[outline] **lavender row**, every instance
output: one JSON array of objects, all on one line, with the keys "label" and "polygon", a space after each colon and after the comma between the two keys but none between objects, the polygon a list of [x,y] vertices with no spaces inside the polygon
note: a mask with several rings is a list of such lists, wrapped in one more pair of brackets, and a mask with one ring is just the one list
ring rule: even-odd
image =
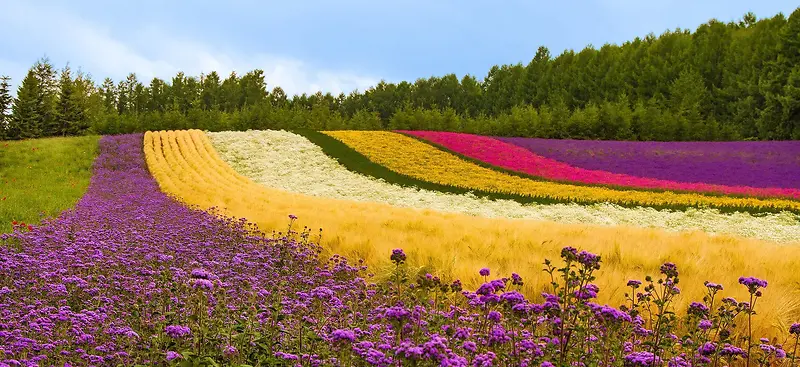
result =
[{"label": "lavender row", "polygon": [[766,188],[800,188],[800,142],[793,141],[751,142],[638,142],[520,138],[510,138],[498,137],[497,139],[525,148],[536,154],[582,168],[636,176],[689,183],[699,183]]}]

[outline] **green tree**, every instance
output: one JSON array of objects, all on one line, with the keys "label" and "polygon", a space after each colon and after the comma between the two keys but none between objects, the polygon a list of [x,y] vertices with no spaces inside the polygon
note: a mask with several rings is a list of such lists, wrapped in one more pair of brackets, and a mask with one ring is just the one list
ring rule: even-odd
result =
[{"label": "green tree", "polygon": [[41,94],[37,97],[39,105],[39,111],[41,122],[41,132],[39,136],[48,136],[57,135],[58,124],[56,118],[55,107],[58,90],[58,85],[55,68],[47,57],[43,57],[36,62],[33,67],[35,75],[39,83],[38,92]]},{"label": "green tree", "polygon": [[80,97],[77,92],[76,88],[76,84],[72,76],[71,69],[67,66],[62,70],[59,82],[59,93],[56,105],[56,119],[57,123],[56,134],[61,136],[74,135],[81,133],[84,116],[83,108],[80,104]]},{"label": "green tree", "polygon": [[10,135],[11,114],[9,114],[12,106],[13,100],[10,93],[10,77],[6,76],[0,76],[0,139],[6,140],[4,139],[15,138]]},{"label": "green tree", "polygon": [[17,98],[12,109],[13,114],[10,128],[9,129],[9,136],[16,137],[24,139],[29,138],[36,138],[44,136],[45,130],[45,118],[46,110],[42,86],[34,68],[31,68],[22,82],[17,93]]}]

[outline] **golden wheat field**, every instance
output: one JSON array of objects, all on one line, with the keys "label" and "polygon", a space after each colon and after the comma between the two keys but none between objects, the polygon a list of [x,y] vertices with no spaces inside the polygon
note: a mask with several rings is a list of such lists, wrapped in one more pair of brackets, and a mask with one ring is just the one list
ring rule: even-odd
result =
[{"label": "golden wheat field", "polygon": [[261,186],[238,174],[218,157],[206,135],[200,130],[147,132],[144,137],[144,148],[147,165],[163,191],[174,196],[184,203],[202,208],[219,207],[225,214],[247,218],[265,231],[285,230],[289,214],[298,215],[298,225],[323,228],[321,243],[328,251],[354,258],[363,258],[379,275],[388,271],[390,250],[400,247],[406,251],[413,266],[451,278],[460,278],[468,288],[479,284],[478,268],[489,267],[495,275],[506,276],[515,271],[526,280],[524,293],[535,298],[549,282],[541,270],[544,258],[556,260],[561,247],[570,246],[595,252],[602,256],[602,266],[596,284],[600,287],[599,302],[617,306],[623,302],[625,281],[658,274],[658,266],[664,262],[674,262],[680,271],[681,307],[692,301],[701,299],[705,291],[702,282],[709,280],[726,286],[725,295],[745,299],[746,291],[736,283],[739,276],[755,276],[771,281],[761,301],[754,331],[761,335],[776,335],[784,333],[793,320],[800,318],[799,272],[790,271],[800,265],[800,254],[794,248],[769,242],[725,236],[712,236],[701,232],[673,233],[651,229],[554,223],[530,220],[492,219],[367,203],[321,198],[290,193]]}]

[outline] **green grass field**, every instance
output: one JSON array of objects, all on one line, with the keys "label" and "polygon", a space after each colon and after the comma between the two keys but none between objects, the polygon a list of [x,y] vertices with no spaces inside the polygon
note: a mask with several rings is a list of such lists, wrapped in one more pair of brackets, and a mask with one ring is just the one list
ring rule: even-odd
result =
[{"label": "green grass field", "polygon": [[0,142],[0,233],[11,232],[11,221],[22,221],[26,223],[37,224],[44,217],[55,216],[74,205],[84,193],[89,183],[93,161],[96,156],[99,136],[87,136],[83,137],[52,138],[18,141]]}]

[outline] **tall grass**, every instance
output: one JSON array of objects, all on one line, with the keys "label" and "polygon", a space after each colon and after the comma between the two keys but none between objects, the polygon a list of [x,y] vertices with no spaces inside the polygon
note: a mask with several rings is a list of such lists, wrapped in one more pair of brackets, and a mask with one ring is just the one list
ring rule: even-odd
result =
[{"label": "tall grass", "polygon": [[516,271],[526,279],[523,293],[536,297],[550,282],[541,272],[541,263],[545,257],[569,245],[597,253],[604,257],[604,270],[595,283],[600,287],[599,301],[619,306],[624,301],[625,283],[628,279],[642,279],[649,274],[655,275],[663,262],[673,262],[682,269],[680,286],[683,291],[677,303],[681,307],[704,296],[704,280],[730,285],[723,294],[745,300],[747,292],[735,286],[740,276],[754,276],[769,280],[769,290],[760,302],[754,333],[760,335],[783,335],[792,321],[800,318],[800,272],[791,271],[800,265],[800,255],[794,247],[778,245],[762,241],[710,235],[699,232],[677,234],[648,229],[561,224],[531,220],[490,219],[365,203],[311,197],[263,187],[236,173],[219,158],[203,132],[192,131],[146,133],[144,145],[148,166],[163,190],[186,203],[204,208],[217,207],[227,214],[247,218],[266,231],[285,229],[286,215],[293,214],[300,216],[299,225],[310,224],[323,226],[322,243],[330,252],[363,259],[380,275],[389,273],[391,267],[387,259],[393,248],[404,248],[409,256],[409,262],[419,270],[462,279],[468,289],[481,283],[477,270],[486,266],[502,276]]},{"label": "tall grass", "polygon": [[0,143],[0,232],[10,232],[13,221],[37,224],[43,217],[56,216],[62,211],[73,206],[85,192],[90,180],[92,164],[97,153],[98,136],[85,136],[79,137],[38,139],[6,142]]}]

